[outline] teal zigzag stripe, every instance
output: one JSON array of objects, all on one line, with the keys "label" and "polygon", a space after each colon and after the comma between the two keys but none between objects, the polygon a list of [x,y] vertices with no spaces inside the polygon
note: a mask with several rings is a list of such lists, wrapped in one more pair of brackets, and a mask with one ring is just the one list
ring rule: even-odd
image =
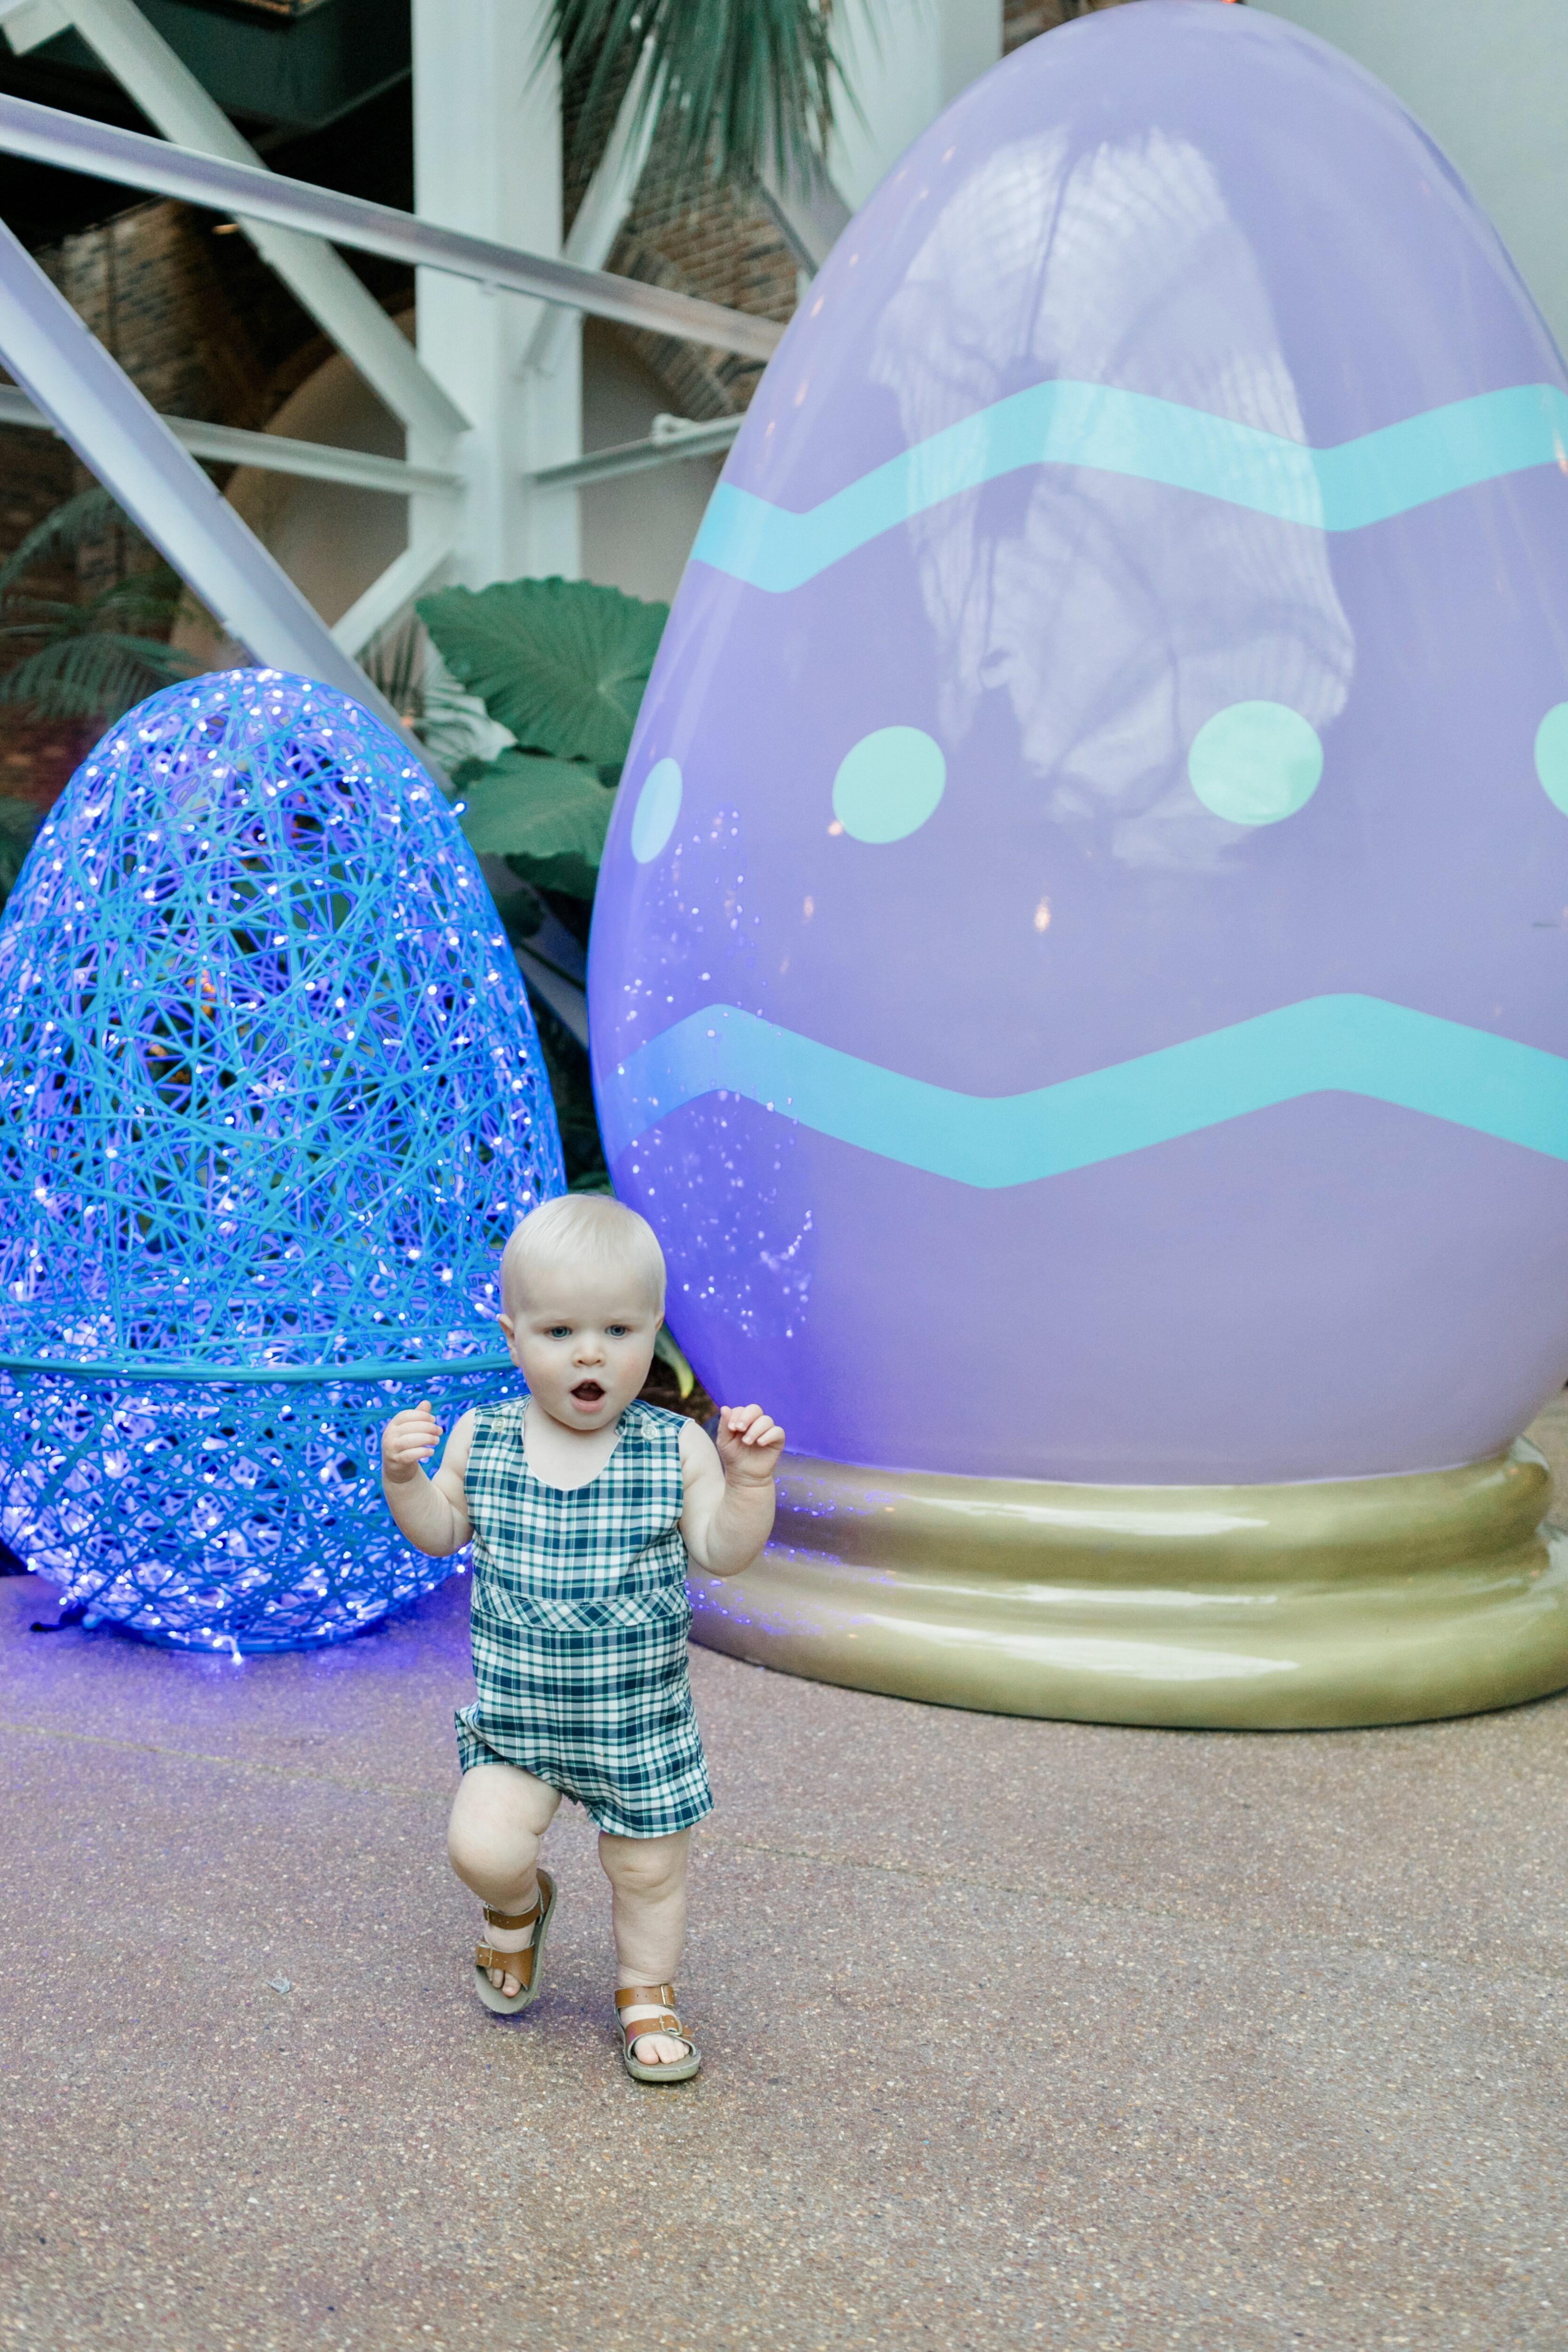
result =
[{"label": "teal zigzag stripe", "polygon": [[1001,1188],[1031,1181],[1136,1151],[1275,1104],[1321,1091],[1352,1092],[1417,1111],[1568,1161],[1568,1061],[1552,1053],[1370,996],[1345,994],[1312,998],[1129,1061],[1013,1097],[977,1097],[920,1081],[853,1056],[730,1006],[715,1005],[688,1016],[631,1055],[602,1090],[606,1139],[613,1153],[681,1106],[715,1092],[737,1096],[868,1152],[978,1188]]},{"label": "teal zigzag stripe", "polygon": [[695,558],[751,585],[778,593],[796,588],[873,539],[956,495],[1020,468],[1050,464],[1098,469],[1193,491],[1293,523],[1331,531],[1355,530],[1461,489],[1540,466],[1568,467],[1568,394],[1550,385],[1515,386],[1450,404],[1322,450],[1176,403],[1113,387],[1064,380],[1018,393],[931,436],[804,513],[793,512],[725,482],[715,489],[693,550]]}]

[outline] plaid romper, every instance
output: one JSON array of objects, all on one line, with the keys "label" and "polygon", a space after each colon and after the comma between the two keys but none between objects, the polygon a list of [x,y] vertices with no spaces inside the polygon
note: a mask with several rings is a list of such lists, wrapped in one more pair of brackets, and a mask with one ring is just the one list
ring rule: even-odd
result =
[{"label": "plaid romper", "polygon": [[521,1767],[583,1804],[603,1832],[646,1838],[686,1829],[713,1806],[689,1683],[687,1640],[692,1614],[685,1586],[688,1560],[679,1525],[683,1501],[679,1415],[635,1401],[621,1416],[619,1441],[605,1467],[585,1486],[564,1491],[536,1480],[525,1459],[526,1396],[479,1409],[466,1475],[466,1499],[474,1531],[471,1625],[478,1700],[456,1713],[461,1769],[496,1760]]}]

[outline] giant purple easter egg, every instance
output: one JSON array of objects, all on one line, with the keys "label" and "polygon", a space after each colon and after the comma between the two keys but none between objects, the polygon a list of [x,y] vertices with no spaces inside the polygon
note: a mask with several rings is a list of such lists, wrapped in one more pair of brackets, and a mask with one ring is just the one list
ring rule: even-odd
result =
[{"label": "giant purple easter egg", "polygon": [[1332,50],[1274,18],[1194,0],[1145,0],[1036,39],[969,90],[913,147],[841,238],[772,364],[726,467],[674,609],[622,785],[595,917],[592,986],[597,1084],[616,1187],[655,1222],[670,1260],[672,1325],[715,1394],[765,1402],[800,1452],[891,1468],[1115,1483],[1268,1482],[1416,1471],[1479,1458],[1509,1442],[1568,1372],[1568,404],[1563,362],[1497,236],[1439,151],[1390,94]]}]

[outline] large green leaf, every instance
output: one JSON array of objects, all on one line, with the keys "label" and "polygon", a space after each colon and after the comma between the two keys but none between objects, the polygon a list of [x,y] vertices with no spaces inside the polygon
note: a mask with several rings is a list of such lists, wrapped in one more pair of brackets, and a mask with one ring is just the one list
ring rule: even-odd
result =
[{"label": "large green leaf", "polygon": [[553,578],[494,583],[478,592],[456,586],[419,599],[417,610],[451,674],[482,700],[490,715],[523,745],[562,759],[613,765],[624,761],[668,609],[594,583]]},{"label": "large green leaf", "polygon": [[464,786],[463,830],[474,849],[507,857],[514,871],[530,883],[592,899],[615,795],[588,767],[571,761],[534,757],[509,750]]}]

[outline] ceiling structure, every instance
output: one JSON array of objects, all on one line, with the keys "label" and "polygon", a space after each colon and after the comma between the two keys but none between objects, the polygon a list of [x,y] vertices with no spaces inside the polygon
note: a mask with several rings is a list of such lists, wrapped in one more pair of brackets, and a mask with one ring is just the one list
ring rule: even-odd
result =
[{"label": "ceiling structure", "polygon": [[[281,173],[406,210],[414,205],[410,17],[407,0],[144,0],[141,13],[261,155]],[[76,31],[66,26],[18,57],[0,41],[0,92],[118,127],[144,131],[153,127]],[[143,202],[140,193],[104,181],[0,156],[0,215],[33,251]],[[54,0],[16,0],[0,10],[0,22],[34,34]]]}]

